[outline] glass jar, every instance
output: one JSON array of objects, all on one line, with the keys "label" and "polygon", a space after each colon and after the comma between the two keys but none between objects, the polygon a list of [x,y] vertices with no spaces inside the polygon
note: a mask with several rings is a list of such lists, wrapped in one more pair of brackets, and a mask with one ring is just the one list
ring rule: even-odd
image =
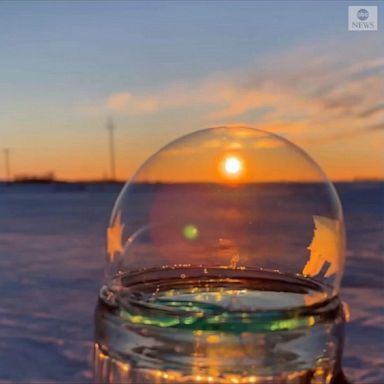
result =
[{"label": "glass jar", "polygon": [[95,361],[95,376],[97,383],[122,383],[330,383],[340,369],[344,316],[338,296],[344,264],[345,250],[344,224],[341,206],[335,189],[318,165],[302,150],[282,137],[249,127],[219,127],[199,131],[183,137],[167,145],[147,160],[125,185],[116,202],[107,231],[107,258],[105,278],[96,312]]}]

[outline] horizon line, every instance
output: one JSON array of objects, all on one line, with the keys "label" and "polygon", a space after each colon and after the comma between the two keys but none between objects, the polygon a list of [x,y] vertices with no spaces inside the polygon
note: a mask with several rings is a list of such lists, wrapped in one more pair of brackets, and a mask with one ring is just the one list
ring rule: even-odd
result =
[{"label": "horizon line", "polygon": [[[201,184],[210,185],[221,185],[236,186],[241,185],[264,184],[276,184],[299,183],[303,184],[320,183],[324,181],[318,180],[257,180],[245,182],[233,183],[224,183],[213,181],[196,180],[194,181],[177,181],[167,180],[163,181],[159,180],[144,180],[142,181],[136,181],[130,182],[134,185],[157,185],[161,184],[168,185],[203,185]],[[125,184],[129,183],[129,180],[117,179],[81,179],[77,180],[63,179],[56,179],[26,178],[27,179],[12,180],[0,179],[0,184],[77,184]],[[332,183],[353,183],[376,182],[384,182],[384,178],[364,178],[342,179],[328,179]]]}]

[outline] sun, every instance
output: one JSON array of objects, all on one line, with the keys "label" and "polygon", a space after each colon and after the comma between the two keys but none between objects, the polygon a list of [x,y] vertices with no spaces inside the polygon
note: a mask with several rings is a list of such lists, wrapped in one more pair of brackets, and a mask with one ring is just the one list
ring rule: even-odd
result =
[{"label": "sun", "polygon": [[224,169],[226,173],[230,176],[236,176],[240,174],[242,170],[243,166],[241,161],[238,157],[232,156],[228,156],[224,161]]}]

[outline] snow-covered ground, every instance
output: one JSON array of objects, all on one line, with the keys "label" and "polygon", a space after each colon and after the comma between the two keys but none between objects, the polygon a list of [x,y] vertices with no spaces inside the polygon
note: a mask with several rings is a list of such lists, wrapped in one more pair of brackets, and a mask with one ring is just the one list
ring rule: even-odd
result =
[{"label": "snow-covered ground", "polygon": [[[104,261],[105,231],[111,209],[120,187],[116,185],[79,187],[73,186],[0,186],[0,382],[91,382],[91,353],[93,333],[93,313],[101,280]],[[384,250],[384,183],[379,183],[337,184],[344,207],[348,238],[348,256],[342,296],[351,308],[351,320],[347,328],[347,336],[344,356],[344,368],[348,377],[358,384],[384,384],[384,302],[383,298]]]}]

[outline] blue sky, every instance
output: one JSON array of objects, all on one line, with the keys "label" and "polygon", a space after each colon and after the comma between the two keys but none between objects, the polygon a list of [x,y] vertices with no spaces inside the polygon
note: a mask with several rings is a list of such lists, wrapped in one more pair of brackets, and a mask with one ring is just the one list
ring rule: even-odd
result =
[{"label": "blue sky", "polygon": [[[303,146],[313,154],[334,178],[354,177],[352,170],[346,173],[336,163],[343,165],[342,155],[331,138],[353,135],[360,144],[343,142],[356,158],[370,152],[372,163],[364,163],[354,176],[377,176],[375,170],[370,174],[366,169],[383,160],[378,151],[372,151],[370,139],[358,133],[360,125],[352,126],[349,120],[338,121],[336,130],[327,136],[317,128],[311,133],[304,126],[298,129],[281,121],[300,121],[304,113],[306,125],[314,123],[307,116],[313,105],[305,106],[301,102],[310,89],[312,98],[320,91],[321,81],[335,83],[325,73],[360,64],[379,77],[382,73],[380,48],[383,38],[379,20],[379,32],[347,32],[347,6],[358,2],[290,2],[214,1],[186,2],[166,1],[143,2],[20,1],[0,3],[0,147],[13,147],[13,173],[38,173],[52,170],[62,177],[96,178],[107,172],[106,134],[103,126],[107,115],[113,115],[118,129],[118,154],[119,176],[124,179],[151,153],[170,140],[183,134],[209,125],[245,123],[252,125],[264,124],[270,129],[282,134]],[[251,100],[270,99],[269,103],[255,103],[239,110],[229,98],[206,98],[204,92],[216,92],[230,88],[232,97],[237,99],[241,88],[250,84],[261,94],[249,93]],[[312,76],[317,87],[313,91],[310,84],[299,79],[292,87],[292,92],[300,95],[300,102],[294,103],[295,112],[263,119],[265,112],[280,110],[287,95],[288,80],[300,78],[300,70],[303,76]],[[212,111],[227,103],[233,111],[225,114]],[[327,148],[312,145],[317,139],[326,141],[330,136]],[[378,126],[380,117],[375,113],[374,119],[362,125]],[[270,83],[274,84],[278,98],[271,97]],[[359,85],[359,93],[372,84],[368,82]],[[186,96],[184,103],[175,101],[181,93]],[[376,132],[373,141],[382,140],[381,132]],[[366,99],[365,104],[375,106],[375,101]]]}]

